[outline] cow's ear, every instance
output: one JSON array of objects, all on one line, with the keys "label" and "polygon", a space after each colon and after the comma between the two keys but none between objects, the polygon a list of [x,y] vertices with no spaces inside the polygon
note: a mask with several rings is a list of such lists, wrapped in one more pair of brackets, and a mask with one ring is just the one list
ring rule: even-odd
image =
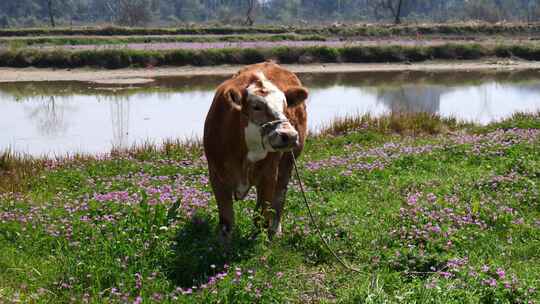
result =
[{"label": "cow's ear", "polygon": [[306,88],[298,86],[294,86],[290,88],[285,92],[285,93],[287,101],[287,106],[291,107],[295,106],[306,100],[308,96],[308,91]]},{"label": "cow's ear", "polygon": [[242,109],[242,95],[240,90],[234,87],[230,87],[226,89],[224,93],[227,100],[235,109],[240,110]]}]

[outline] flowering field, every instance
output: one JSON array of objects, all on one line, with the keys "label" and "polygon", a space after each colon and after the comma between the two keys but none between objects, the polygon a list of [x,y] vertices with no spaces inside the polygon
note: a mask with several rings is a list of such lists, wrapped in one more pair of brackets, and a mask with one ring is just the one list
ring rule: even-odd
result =
[{"label": "flowering field", "polygon": [[205,161],[200,148],[169,145],[158,151],[150,148],[96,158],[81,158],[35,162],[35,166],[23,170],[32,173],[17,177],[17,161],[0,155],[0,223],[0,302],[47,303],[199,303],[365,302],[496,303],[538,303],[540,299],[540,168],[540,114],[516,116],[509,120],[484,127],[447,125],[430,134],[418,132],[413,136],[403,127],[400,134],[381,129],[379,120],[339,129],[341,133],[310,137],[300,165],[310,199],[325,236],[333,247],[362,273],[351,273],[340,267],[319,241],[309,221],[296,184],[291,185],[283,225],[284,235],[269,243],[264,233],[253,238],[253,195],[236,204],[237,227],[231,251],[224,251],[216,240],[217,209],[208,184]]}]

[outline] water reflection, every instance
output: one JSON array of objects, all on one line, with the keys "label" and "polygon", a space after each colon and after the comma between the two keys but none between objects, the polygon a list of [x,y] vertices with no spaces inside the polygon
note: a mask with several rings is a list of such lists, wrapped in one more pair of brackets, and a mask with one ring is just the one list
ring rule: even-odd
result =
[{"label": "water reflection", "polygon": [[[147,141],[158,143],[170,138],[201,137],[205,116],[213,96],[213,90],[225,78],[221,77],[191,77],[187,78],[163,78],[154,83],[137,86],[96,86],[78,82],[30,83],[0,84],[0,150],[9,147],[17,151],[37,155],[81,152],[92,153],[108,152],[113,148],[125,148],[135,144]],[[536,71],[480,73],[427,73],[415,72],[401,73],[303,74],[300,78],[311,91],[308,107],[310,128],[314,130],[329,123],[337,116],[366,114],[379,115],[393,111],[438,113],[443,116],[484,123],[505,118],[517,111],[527,112],[540,110],[540,74]]]},{"label": "water reflection", "polygon": [[110,102],[110,113],[112,125],[112,145],[114,149],[123,149],[129,147],[129,129],[130,107],[130,103],[129,98],[124,98],[127,100],[114,100]]},{"label": "water reflection", "polygon": [[25,110],[29,119],[35,123],[36,131],[43,136],[52,137],[64,135],[68,127],[64,118],[66,115],[66,111],[73,111],[74,109],[65,104],[58,103],[55,96],[43,97],[43,101],[35,107],[25,106]]},{"label": "water reflection", "polygon": [[440,108],[441,95],[450,89],[444,87],[431,85],[423,86],[413,85],[415,86],[406,86],[394,88],[381,89],[377,89],[377,100],[388,108],[389,111],[394,112],[417,112],[438,113]]}]

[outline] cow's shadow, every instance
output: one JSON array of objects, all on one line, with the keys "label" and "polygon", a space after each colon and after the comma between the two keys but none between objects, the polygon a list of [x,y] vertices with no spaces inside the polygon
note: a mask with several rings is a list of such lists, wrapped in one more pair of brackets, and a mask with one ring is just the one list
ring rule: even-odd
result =
[{"label": "cow's shadow", "polygon": [[167,266],[168,269],[167,274],[170,280],[177,286],[187,288],[204,284],[208,282],[209,277],[223,271],[225,264],[247,259],[252,255],[253,249],[257,241],[255,239],[241,236],[236,230],[234,234],[230,247],[226,249],[219,240],[216,228],[218,223],[206,216],[200,215],[196,215],[178,231],[173,248],[174,255]]}]

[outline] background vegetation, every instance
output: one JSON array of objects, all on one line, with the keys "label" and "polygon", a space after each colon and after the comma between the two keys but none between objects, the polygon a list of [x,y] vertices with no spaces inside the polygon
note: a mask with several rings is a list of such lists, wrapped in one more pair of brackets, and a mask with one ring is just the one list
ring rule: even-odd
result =
[{"label": "background vegetation", "polygon": [[443,22],[461,20],[482,20],[491,22],[504,21],[537,21],[540,17],[540,0],[534,0],[317,0],[101,0],[5,0],[0,2],[0,27],[32,27],[46,25],[78,25],[115,24],[131,26],[140,25],[176,25],[194,22],[237,24],[270,23],[283,24],[299,24],[336,22],[364,22],[425,21]]},{"label": "background vegetation", "polygon": [[251,64],[271,60],[286,64],[299,63],[338,63],[342,62],[355,63],[380,63],[399,62],[403,63],[418,62],[429,60],[470,60],[491,57],[531,60],[540,60],[540,47],[533,45],[484,45],[468,44],[446,44],[431,46],[402,46],[398,45],[378,46],[360,46],[328,47],[324,46],[302,47],[241,48],[203,49],[147,50],[113,49],[73,51],[57,49],[44,50],[25,48],[0,50],[0,66],[9,67],[31,67],[73,68],[89,66],[101,68],[152,67],[159,66],[183,66],[187,65],[206,66],[225,64]]}]

